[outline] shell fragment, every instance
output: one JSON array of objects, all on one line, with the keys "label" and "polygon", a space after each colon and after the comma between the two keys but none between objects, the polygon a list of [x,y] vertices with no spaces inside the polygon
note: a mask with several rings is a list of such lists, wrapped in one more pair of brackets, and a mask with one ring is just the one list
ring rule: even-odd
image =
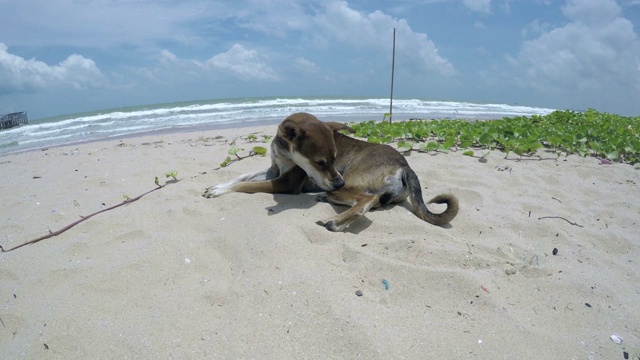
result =
[{"label": "shell fragment", "polygon": [[613,334],[615,335],[611,335],[611,337],[612,341],[613,341],[617,344],[621,344],[623,340],[620,336]]}]

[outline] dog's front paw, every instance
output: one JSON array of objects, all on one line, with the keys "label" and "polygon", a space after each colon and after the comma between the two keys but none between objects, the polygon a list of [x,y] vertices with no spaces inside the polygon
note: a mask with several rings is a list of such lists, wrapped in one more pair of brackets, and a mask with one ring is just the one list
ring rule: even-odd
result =
[{"label": "dog's front paw", "polygon": [[324,194],[322,194],[316,195],[316,198],[315,198],[317,202],[326,202],[328,203],[329,201],[327,196],[325,192]]},{"label": "dog's front paw", "polygon": [[213,186],[206,189],[205,194],[204,192],[203,197],[208,198],[213,198],[218,197],[228,192],[229,192],[227,187],[220,185],[216,185],[218,186]]}]

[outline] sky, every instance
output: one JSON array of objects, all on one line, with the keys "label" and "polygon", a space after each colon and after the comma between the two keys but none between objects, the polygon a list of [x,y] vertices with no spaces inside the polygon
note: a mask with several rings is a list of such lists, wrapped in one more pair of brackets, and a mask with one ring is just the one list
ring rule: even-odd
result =
[{"label": "sky", "polygon": [[158,103],[227,98],[298,96],[357,96],[385,98],[390,96],[393,32],[396,28],[394,97],[484,103],[514,104],[561,109],[580,110],[590,109],[630,116],[640,116],[640,0],[347,0],[0,0],[0,112],[27,111],[31,119],[103,109]]}]

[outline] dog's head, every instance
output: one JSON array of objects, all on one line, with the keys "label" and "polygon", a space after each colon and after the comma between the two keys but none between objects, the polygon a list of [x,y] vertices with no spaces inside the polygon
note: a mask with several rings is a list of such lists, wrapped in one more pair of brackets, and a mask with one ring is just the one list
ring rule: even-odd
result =
[{"label": "dog's head", "polygon": [[336,190],[345,185],[344,180],[334,166],[337,153],[334,137],[334,133],[340,130],[346,130],[354,132],[351,128],[343,124],[332,122],[322,122],[312,115],[307,113],[296,113],[286,118],[279,127],[277,134],[288,142],[291,159],[306,172],[310,179],[318,186],[326,191]]}]

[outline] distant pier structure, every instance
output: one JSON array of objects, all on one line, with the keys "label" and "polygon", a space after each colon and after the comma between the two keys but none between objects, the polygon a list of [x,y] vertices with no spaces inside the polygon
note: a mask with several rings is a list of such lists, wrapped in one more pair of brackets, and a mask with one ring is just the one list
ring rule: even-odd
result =
[{"label": "distant pier structure", "polygon": [[16,112],[7,114],[0,116],[0,129],[6,129],[18,126],[23,124],[27,124],[28,120],[26,112]]}]

